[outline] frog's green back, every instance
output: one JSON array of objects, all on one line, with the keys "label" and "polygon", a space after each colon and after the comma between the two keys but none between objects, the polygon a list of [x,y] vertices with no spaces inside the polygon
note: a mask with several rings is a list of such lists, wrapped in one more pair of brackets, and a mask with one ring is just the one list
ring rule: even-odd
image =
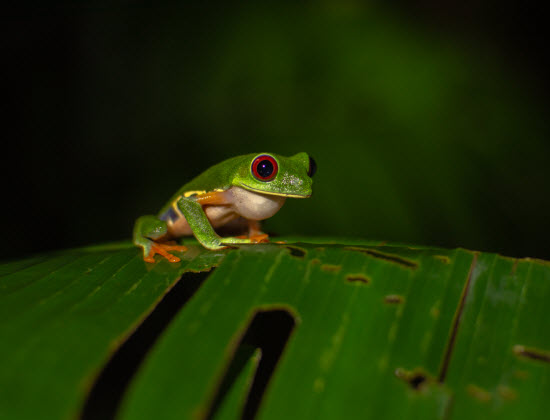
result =
[{"label": "frog's green back", "polygon": [[174,201],[187,192],[193,191],[202,192],[208,192],[216,190],[228,190],[232,185],[232,181],[237,171],[241,168],[243,164],[248,164],[256,154],[248,154],[230,158],[211,167],[206,170],[181,187],[171,198],[160,211],[159,214],[163,214],[171,205]]}]

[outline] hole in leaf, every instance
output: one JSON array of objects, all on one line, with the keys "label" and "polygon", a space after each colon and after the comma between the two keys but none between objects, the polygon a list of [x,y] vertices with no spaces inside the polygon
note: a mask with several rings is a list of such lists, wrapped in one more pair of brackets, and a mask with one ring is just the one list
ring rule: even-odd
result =
[{"label": "hole in leaf", "polygon": [[333,272],[337,272],[341,270],[343,266],[339,265],[327,264],[323,264],[322,263],[321,268],[324,271]]},{"label": "hole in leaf", "polygon": [[452,356],[463,312],[465,305],[466,299],[469,293],[472,280],[475,271],[474,270],[477,264],[478,254],[479,253],[475,252],[469,270],[456,311],[454,317],[449,338],[446,347],[439,373],[438,379],[441,384],[445,381],[446,375]]},{"label": "hole in leaf", "polygon": [[513,348],[513,352],[518,356],[540,361],[550,363],[550,352],[543,350],[533,348],[529,348],[522,345],[515,345]]},{"label": "hole in leaf", "polygon": [[85,402],[81,416],[81,420],[91,420],[96,419],[109,420],[114,418],[125,391],[139,366],[154,343],[173,318],[200,287],[203,282],[210,273],[189,273],[185,274],[163,298],[156,307],[113,355],[96,380]]},{"label": "hole in leaf", "polygon": [[399,304],[403,302],[404,301],[404,297],[400,295],[397,295],[393,294],[391,295],[386,295],[384,298],[384,302],[390,304]]},{"label": "hole in leaf", "polygon": [[343,249],[363,253],[372,257],[388,261],[388,262],[395,263],[404,267],[414,269],[418,268],[418,263],[414,261],[392,254],[382,252],[372,249],[368,248],[364,248],[352,246],[348,246]]},{"label": "hole in leaf", "polygon": [[478,386],[473,384],[468,384],[470,385],[467,385],[466,389],[469,395],[481,402],[489,402],[492,398],[492,397],[491,393],[484,389]]},{"label": "hole in leaf", "polygon": [[426,379],[427,378],[423,375],[421,374],[417,374],[415,375],[409,379],[409,383],[414,389],[418,389]]},{"label": "hole in leaf", "polygon": [[304,258],[306,254],[306,250],[298,247],[292,246],[286,246],[290,253],[290,255],[299,258]]},{"label": "hole in leaf", "polygon": [[366,276],[363,274],[348,274],[345,279],[349,282],[355,283],[368,284],[370,283],[370,279]]},{"label": "hole in leaf", "polygon": [[409,384],[413,389],[418,390],[429,380],[428,376],[420,370],[408,371],[401,368],[395,369],[395,376],[403,380]]},{"label": "hole in leaf", "polygon": [[434,255],[433,257],[438,260],[445,264],[450,264],[451,261],[449,257],[444,255]]},{"label": "hole in leaf", "polygon": [[274,309],[256,313],[238,345],[214,398],[206,419],[212,419],[240,373],[256,349],[260,349],[261,357],[245,402],[241,418],[247,420],[253,419],[257,412],[268,383],[272,376],[278,362],[290,336],[296,324],[296,318],[286,309]]}]

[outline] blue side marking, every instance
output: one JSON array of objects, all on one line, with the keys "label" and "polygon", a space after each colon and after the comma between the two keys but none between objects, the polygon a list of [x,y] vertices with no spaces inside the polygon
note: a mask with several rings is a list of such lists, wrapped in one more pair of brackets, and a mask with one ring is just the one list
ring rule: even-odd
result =
[{"label": "blue side marking", "polygon": [[179,215],[175,210],[173,207],[171,207],[158,218],[166,222],[173,222],[179,219]]}]

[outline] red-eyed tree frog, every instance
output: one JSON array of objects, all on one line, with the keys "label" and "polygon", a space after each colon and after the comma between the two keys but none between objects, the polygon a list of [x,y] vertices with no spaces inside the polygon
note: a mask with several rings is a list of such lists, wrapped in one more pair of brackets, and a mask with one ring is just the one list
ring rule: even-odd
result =
[{"label": "red-eyed tree frog", "polygon": [[[181,260],[168,251],[186,251],[186,246],[178,245],[172,240],[193,234],[204,247],[213,250],[221,249],[232,244],[248,244],[268,241],[268,235],[261,232],[259,222],[272,216],[281,208],[287,197],[302,198],[310,197],[312,193],[312,177],[316,170],[316,163],[307,153],[299,153],[289,158],[270,153],[244,155],[232,158],[213,166],[183,186],[167,203],[156,216],[148,215],[138,218],[135,223],[133,237],[134,244],[143,249],[144,261],[154,262],[154,255],[159,254],[174,263]],[[248,220],[248,236],[220,237],[213,229],[221,227],[239,218]]]}]

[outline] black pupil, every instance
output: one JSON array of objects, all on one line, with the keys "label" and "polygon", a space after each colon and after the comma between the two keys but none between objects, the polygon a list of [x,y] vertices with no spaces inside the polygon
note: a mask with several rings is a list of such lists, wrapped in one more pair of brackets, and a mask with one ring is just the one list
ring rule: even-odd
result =
[{"label": "black pupil", "polygon": [[267,178],[272,175],[274,168],[272,162],[266,159],[259,162],[257,166],[257,171],[258,175],[262,178]]},{"label": "black pupil", "polygon": [[314,174],[316,173],[317,167],[315,160],[311,157],[309,157],[309,163],[308,176],[313,177]]}]

